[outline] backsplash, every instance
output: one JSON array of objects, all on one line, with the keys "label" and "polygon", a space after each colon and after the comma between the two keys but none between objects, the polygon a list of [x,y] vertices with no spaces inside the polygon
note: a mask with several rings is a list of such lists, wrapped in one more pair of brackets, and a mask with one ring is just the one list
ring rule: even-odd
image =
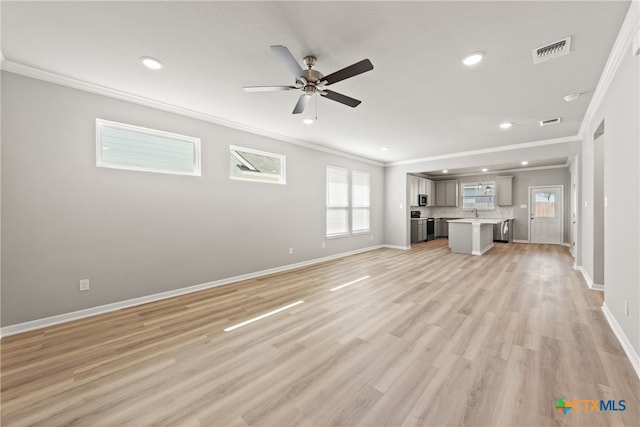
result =
[{"label": "backsplash", "polygon": [[[474,217],[473,211],[463,210],[459,207],[412,207],[411,210],[419,210],[421,213],[421,217],[440,217],[463,218],[469,218]],[[514,217],[513,212],[513,206],[496,206],[495,210],[485,211],[478,211],[480,218],[509,219]]]}]

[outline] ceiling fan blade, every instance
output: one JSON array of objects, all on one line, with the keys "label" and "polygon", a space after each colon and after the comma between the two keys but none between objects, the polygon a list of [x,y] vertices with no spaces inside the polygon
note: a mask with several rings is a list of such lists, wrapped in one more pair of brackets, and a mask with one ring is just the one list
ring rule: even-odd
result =
[{"label": "ceiling fan blade", "polygon": [[371,70],[373,69],[373,66],[369,59],[364,59],[364,60],[325,76],[322,80],[326,82],[325,85],[329,85]]},{"label": "ceiling fan blade", "polygon": [[280,45],[270,45],[271,50],[283,60],[289,69],[292,74],[296,77],[304,77],[304,72],[301,66],[293,56],[286,46]]},{"label": "ceiling fan blade", "polygon": [[321,92],[321,96],[325,97],[332,100],[346,105],[351,107],[355,107],[359,105],[362,101],[347,96],[333,91],[328,90],[324,90]]},{"label": "ceiling fan blade", "polygon": [[306,107],[306,106],[311,98],[311,95],[310,95],[305,94],[301,95],[292,113],[293,114],[298,114],[303,113]]},{"label": "ceiling fan blade", "polygon": [[281,91],[285,91],[294,89],[298,89],[294,86],[247,86],[242,89],[247,92],[264,92]]}]

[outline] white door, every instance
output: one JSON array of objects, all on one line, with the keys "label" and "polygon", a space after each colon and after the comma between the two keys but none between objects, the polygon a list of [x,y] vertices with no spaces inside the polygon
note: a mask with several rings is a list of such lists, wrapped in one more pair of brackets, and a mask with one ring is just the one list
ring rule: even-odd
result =
[{"label": "white door", "polygon": [[562,213],[563,201],[562,186],[550,186],[546,187],[530,187],[530,239],[531,243],[562,244],[563,236],[563,211]]}]

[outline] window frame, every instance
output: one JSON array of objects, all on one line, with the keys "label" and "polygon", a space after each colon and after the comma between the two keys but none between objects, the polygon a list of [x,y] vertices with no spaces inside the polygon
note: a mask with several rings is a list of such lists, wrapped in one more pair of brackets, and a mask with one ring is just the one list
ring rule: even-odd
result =
[{"label": "window frame", "polygon": [[[200,138],[139,126],[135,125],[96,118],[96,167],[125,170],[160,173],[174,175],[201,176],[201,142]],[[103,158],[103,151],[102,130],[106,127],[148,135],[177,140],[178,141],[193,144],[193,167],[192,172],[186,172],[162,169],[121,165],[105,162]]]},{"label": "window frame", "polygon": [[[286,155],[274,153],[233,145],[229,145],[229,156],[234,155],[240,161],[243,163],[248,163],[246,159],[238,158],[237,151],[268,157],[272,157],[278,159],[280,162],[280,173],[277,181],[254,179],[246,177],[233,175],[232,174],[231,166],[229,166],[229,179],[241,181],[274,184],[286,185]],[[257,176],[276,175],[258,171],[254,172]],[[251,165],[249,166],[253,167],[255,166]]]},{"label": "window frame", "polygon": [[[462,211],[471,211],[475,209],[479,211],[495,211],[497,207],[496,201],[497,195],[496,191],[497,189],[497,185],[495,179],[490,181],[482,182],[465,182],[460,184],[460,188],[462,199]],[[474,207],[465,207],[465,196],[464,192],[465,186],[471,185],[477,188],[480,183],[484,185],[493,185],[493,192],[491,196],[493,197],[493,207],[489,208],[484,208],[480,209],[475,207],[476,203],[475,198],[480,196],[474,195]]]}]

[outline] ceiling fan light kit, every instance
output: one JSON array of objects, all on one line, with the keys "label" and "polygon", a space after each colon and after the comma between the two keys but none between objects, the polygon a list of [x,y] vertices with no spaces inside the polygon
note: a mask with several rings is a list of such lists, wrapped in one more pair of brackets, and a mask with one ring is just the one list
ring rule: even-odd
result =
[{"label": "ceiling fan light kit", "polygon": [[325,88],[330,85],[374,69],[372,64],[367,58],[361,61],[325,76],[319,71],[313,68],[317,62],[317,58],[311,55],[304,57],[304,64],[308,68],[304,71],[285,45],[272,45],[271,49],[285,64],[295,78],[295,85],[291,86],[248,86],[243,89],[248,92],[266,92],[277,91],[300,90],[304,93],[300,96],[291,114],[299,114],[303,113],[311,97],[316,94],[354,108],[359,105],[361,101]]}]

